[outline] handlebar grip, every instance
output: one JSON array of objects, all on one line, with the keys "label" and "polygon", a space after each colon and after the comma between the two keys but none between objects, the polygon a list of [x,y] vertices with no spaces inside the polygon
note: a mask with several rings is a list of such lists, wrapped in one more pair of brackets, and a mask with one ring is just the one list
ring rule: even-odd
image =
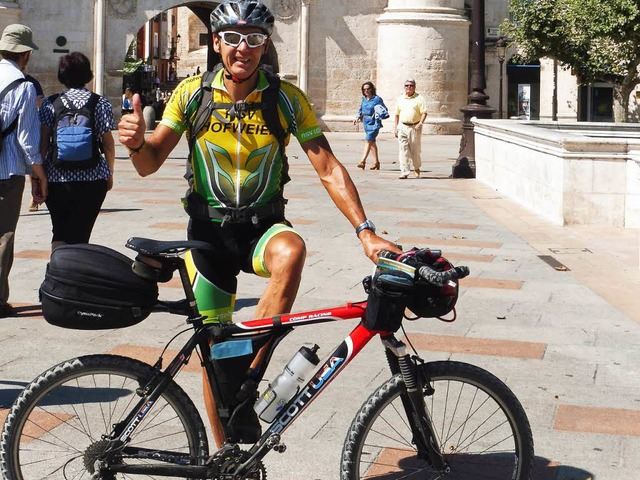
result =
[{"label": "handlebar grip", "polygon": [[449,281],[455,279],[460,279],[469,275],[469,268],[465,266],[458,266],[446,271],[439,272],[427,266],[422,266],[418,272],[423,279],[432,285],[440,287],[444,286]]},{"label": "handlebar grip", "polygon": [[457,278],[460,279],[467,277],[470,273],[470,270],[468,266],[457,266],[453,269],[457,271]]}]

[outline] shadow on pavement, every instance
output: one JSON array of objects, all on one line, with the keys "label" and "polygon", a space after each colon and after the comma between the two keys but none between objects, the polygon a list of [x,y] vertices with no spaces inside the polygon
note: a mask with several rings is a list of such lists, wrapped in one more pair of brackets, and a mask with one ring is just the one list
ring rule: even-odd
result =
[{"label": "shadow on pavement", "polygon": [[99,213],[110,213],[125,212],[129,212],[142,211],[142,209],[140,208],[102,208]]},{"label": "shadow on pavement", "polygon": [[243,308],[248,307],[256,306],[259,302],[259,298],[245,298],[241,299],[237,299],[235,303],[235,309],[236,311]]},{"label": "shadow on pavement", "polygon": [[591,473],[582,469],[565,465],[561,465],[554,461],[541,457],[535,457],[534,464],[534,468],[532,480],[595,480],[595,476]]},{"label": "shadow on pavement", "polygon": [[28,382],[24,382],[10,381],[0,380],[0,385],[7,385],[12,386],[15,388],[1,389],[0,392],[0,408],[9,408],[13,403],[20,393],[28,384]]}]

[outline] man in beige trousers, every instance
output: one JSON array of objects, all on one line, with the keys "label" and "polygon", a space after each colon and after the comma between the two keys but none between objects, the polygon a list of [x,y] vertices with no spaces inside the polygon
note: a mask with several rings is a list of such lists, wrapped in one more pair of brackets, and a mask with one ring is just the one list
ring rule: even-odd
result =
[{"label": "man in beige trousers", "polygon": [[397,98],[394,129],[394,135],[398,138],[399,146],[399,161],[401,172],[399,179],[407,179],[412,170],[416,178],[420,178],[421,156],[421,141],[422,127],[427,115],[425,98],[416,92],[416,83],[414,79],[410,78],[404,81],[404,94]]}]

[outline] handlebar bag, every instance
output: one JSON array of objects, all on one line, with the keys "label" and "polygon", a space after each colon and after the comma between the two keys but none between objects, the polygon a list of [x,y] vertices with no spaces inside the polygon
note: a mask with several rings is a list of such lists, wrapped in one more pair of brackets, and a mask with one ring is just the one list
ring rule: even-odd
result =
[{"label": "handlebar bag", "polygon": [[136,324],[147,318],[158,299],[158,288],[157,283],[140,277],[134,273],[131,267],[133,260],[114,250],[103,246],[91,244],[77,244],[59,247],[52,253],[43,282],[39,290],[44,318],[48,323],[65,328],[89,330],[121,328]]},{"label": "handlebar bag", "polygon": [[395,272],[374,275],[365,279],[365,289],[368,293],[367,305],[363,325],[371,330],[387,332],[395,332],[400,328],[409,296],[409,292],[413,286],[410,276],[400,272]]}]

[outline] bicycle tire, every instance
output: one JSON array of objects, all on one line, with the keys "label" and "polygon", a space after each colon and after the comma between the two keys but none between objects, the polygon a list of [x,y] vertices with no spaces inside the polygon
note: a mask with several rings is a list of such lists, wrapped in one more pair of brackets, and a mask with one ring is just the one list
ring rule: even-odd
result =
[{"label": "bicycle tire", "polygon": [[[12,406],[5,422],[0,443],[1,470],[7,480],[64,479],[91,479],[92,453],[100,449],[101,435],[108,434],[113,425],[125,418],[140,398],[136,393],[136,389],[147,382],[156,372],[149,365],[133,359],[111,355],[90,355],[76,358],[60,363],[41,374],[23,390]],[[128,446],[177,452],[188,456],[187,462],[200,465],[208,458],[208,442],[205,428],[200,415],[190,397],[172,380],[135,430]],[[154,464],[166,462],[166,458],[157,460],[135,456],[130,463]],[[117,478],[129,478],[129,475],[118,474]],[[120,460],[127,463],[129,456]],[[134,478],[145,478],[142,474]]]},{"label": "bicycle tire", "polygon": [[375,391],[362,406],[352,423],[344,443],[341,466],[341,480],[360,480],[378,478],[391,479],[473,479],[530,480],[534,457],[532,432],[526,415],[520,403],[508,387],[494,375],[476,366],[454,361],[424,363],[421,367],[428,374],[434,391],[432,395],[425,395],[425,404],[444,458],[452,470],[446,474],[433,470],[427,461],[418,458],[400,396],[406,390],[401,375],[394,376]]}]

